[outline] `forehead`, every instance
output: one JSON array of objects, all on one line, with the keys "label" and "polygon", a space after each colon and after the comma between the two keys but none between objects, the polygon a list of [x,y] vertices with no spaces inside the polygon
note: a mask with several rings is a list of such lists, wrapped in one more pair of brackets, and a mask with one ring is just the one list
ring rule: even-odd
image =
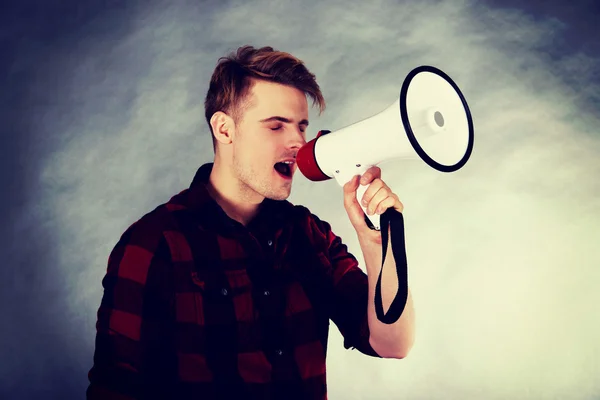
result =
[{"label": "forehead", "polygon": [[255,80],[252,88],[250,92],[250,107],[247,111],[256,114],[274,114],[290,117],[298,117],[307,118],[308,112],[308,102],[305,94],[300,90],[293,87],[277,83]]}]

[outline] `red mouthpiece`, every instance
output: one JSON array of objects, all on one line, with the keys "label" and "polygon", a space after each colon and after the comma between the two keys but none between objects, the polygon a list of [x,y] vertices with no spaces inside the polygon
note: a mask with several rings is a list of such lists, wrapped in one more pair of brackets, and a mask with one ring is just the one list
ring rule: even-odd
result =
[{"label": "red mouthpiece", "polygon": [[330,133],[330,131],[319,131],[316,138],[306,143],[298,152],[296,158],[296,163],[300,171],[306,178],[312,181],[320,181],[332,179],[323,172],[318,165],[315,155],[315,145],[320,136]]}]

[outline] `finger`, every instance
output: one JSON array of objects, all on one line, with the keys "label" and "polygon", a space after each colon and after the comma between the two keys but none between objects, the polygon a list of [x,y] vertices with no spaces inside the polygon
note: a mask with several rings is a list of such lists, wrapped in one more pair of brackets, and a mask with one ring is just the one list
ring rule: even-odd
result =
[{"label": "finger", "polygon": [[376,179],[380,179],[381,177],[381,170],[380,168],[376,166],[372,166],[362,175],[360,180],[360,184],[364,185],[368,184]]},{"label": "finger", "polygon": [[389,197],[390,199],[391,200],[386,199],[381,202],[376,211],[377,213],[382,214],[388,209],[390,208],[394,208],[396,210],[401,213],[404,211],[404,206],[403,204],[395,193],[391,193]]},{"label": "finger", "polygon": [[382,187],[371,199],[368,204],[367,209],[367,214],[369,215],[373,215],[382,201],[389,197],[391,192],[386,187]]},{"label": "finger", "polygon": [[403,203],[399,200],[397,196],[396,195],[396,200],[397,200],[394,206],[394,207],[398,212],[402,213],[404,211],[404,207]]},{"label": "finger", "polygon": [[380,215],[384,213],[387,209],[394,207],[399,201],[393,196],[389,196],[381,201],[378,205],[375,210],[375,213]]},{"label": "finger", "polygon": [[383,181],[379,179],[375,179],[377,180],[372,181],[369,186],[365,191],[362,196],[360,200],[361,204],[366,207],[370,202],[373,197],[381,188],[385,187],[385,185]]}]

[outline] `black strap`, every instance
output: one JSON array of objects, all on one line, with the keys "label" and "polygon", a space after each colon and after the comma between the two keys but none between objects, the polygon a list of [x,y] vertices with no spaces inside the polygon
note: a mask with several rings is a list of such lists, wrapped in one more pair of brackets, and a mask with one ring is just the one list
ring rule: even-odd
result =
[{"label": "black strap", "polygon": [[[405,236],[403,214],[392,208],[388,208],[380,217],[382,240],[382,264],[375,291],[375,307],[377,318],[382,322],[386,324],[393,324],[400,318],[405,307],[408,294],[408,284],[407,261],[405,246]],[[390,229],[392,251],[395,261],[398,280],[398,291],[388,310],[384,315],[383,308],[381,290],[381,279],[387,250],[388,236],[388,225]],[[374,228],[365,214],[365,219],[370,228]]]}]

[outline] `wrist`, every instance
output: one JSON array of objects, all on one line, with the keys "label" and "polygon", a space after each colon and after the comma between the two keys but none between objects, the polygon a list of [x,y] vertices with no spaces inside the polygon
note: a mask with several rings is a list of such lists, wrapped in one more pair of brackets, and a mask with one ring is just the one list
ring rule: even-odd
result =
[{"label": "wrist", "polygon": [[381,233],[382,232],[370,229],[366,229],[362,231],[357,233],[358,240],[360,245],[363,250],[372,248],[376,249],[378,247],[381,251],[382,241]]},{"label": "wrist", "polygon": [[[370,261],[376,259],[381,259],[382,254],[382,250],[381,239],[377,240],[374,236],[376,235],[363,234],[358,236],[359,244],[365,261]],[[379,232],[371,231],[374,233],[378,233]]]}]

